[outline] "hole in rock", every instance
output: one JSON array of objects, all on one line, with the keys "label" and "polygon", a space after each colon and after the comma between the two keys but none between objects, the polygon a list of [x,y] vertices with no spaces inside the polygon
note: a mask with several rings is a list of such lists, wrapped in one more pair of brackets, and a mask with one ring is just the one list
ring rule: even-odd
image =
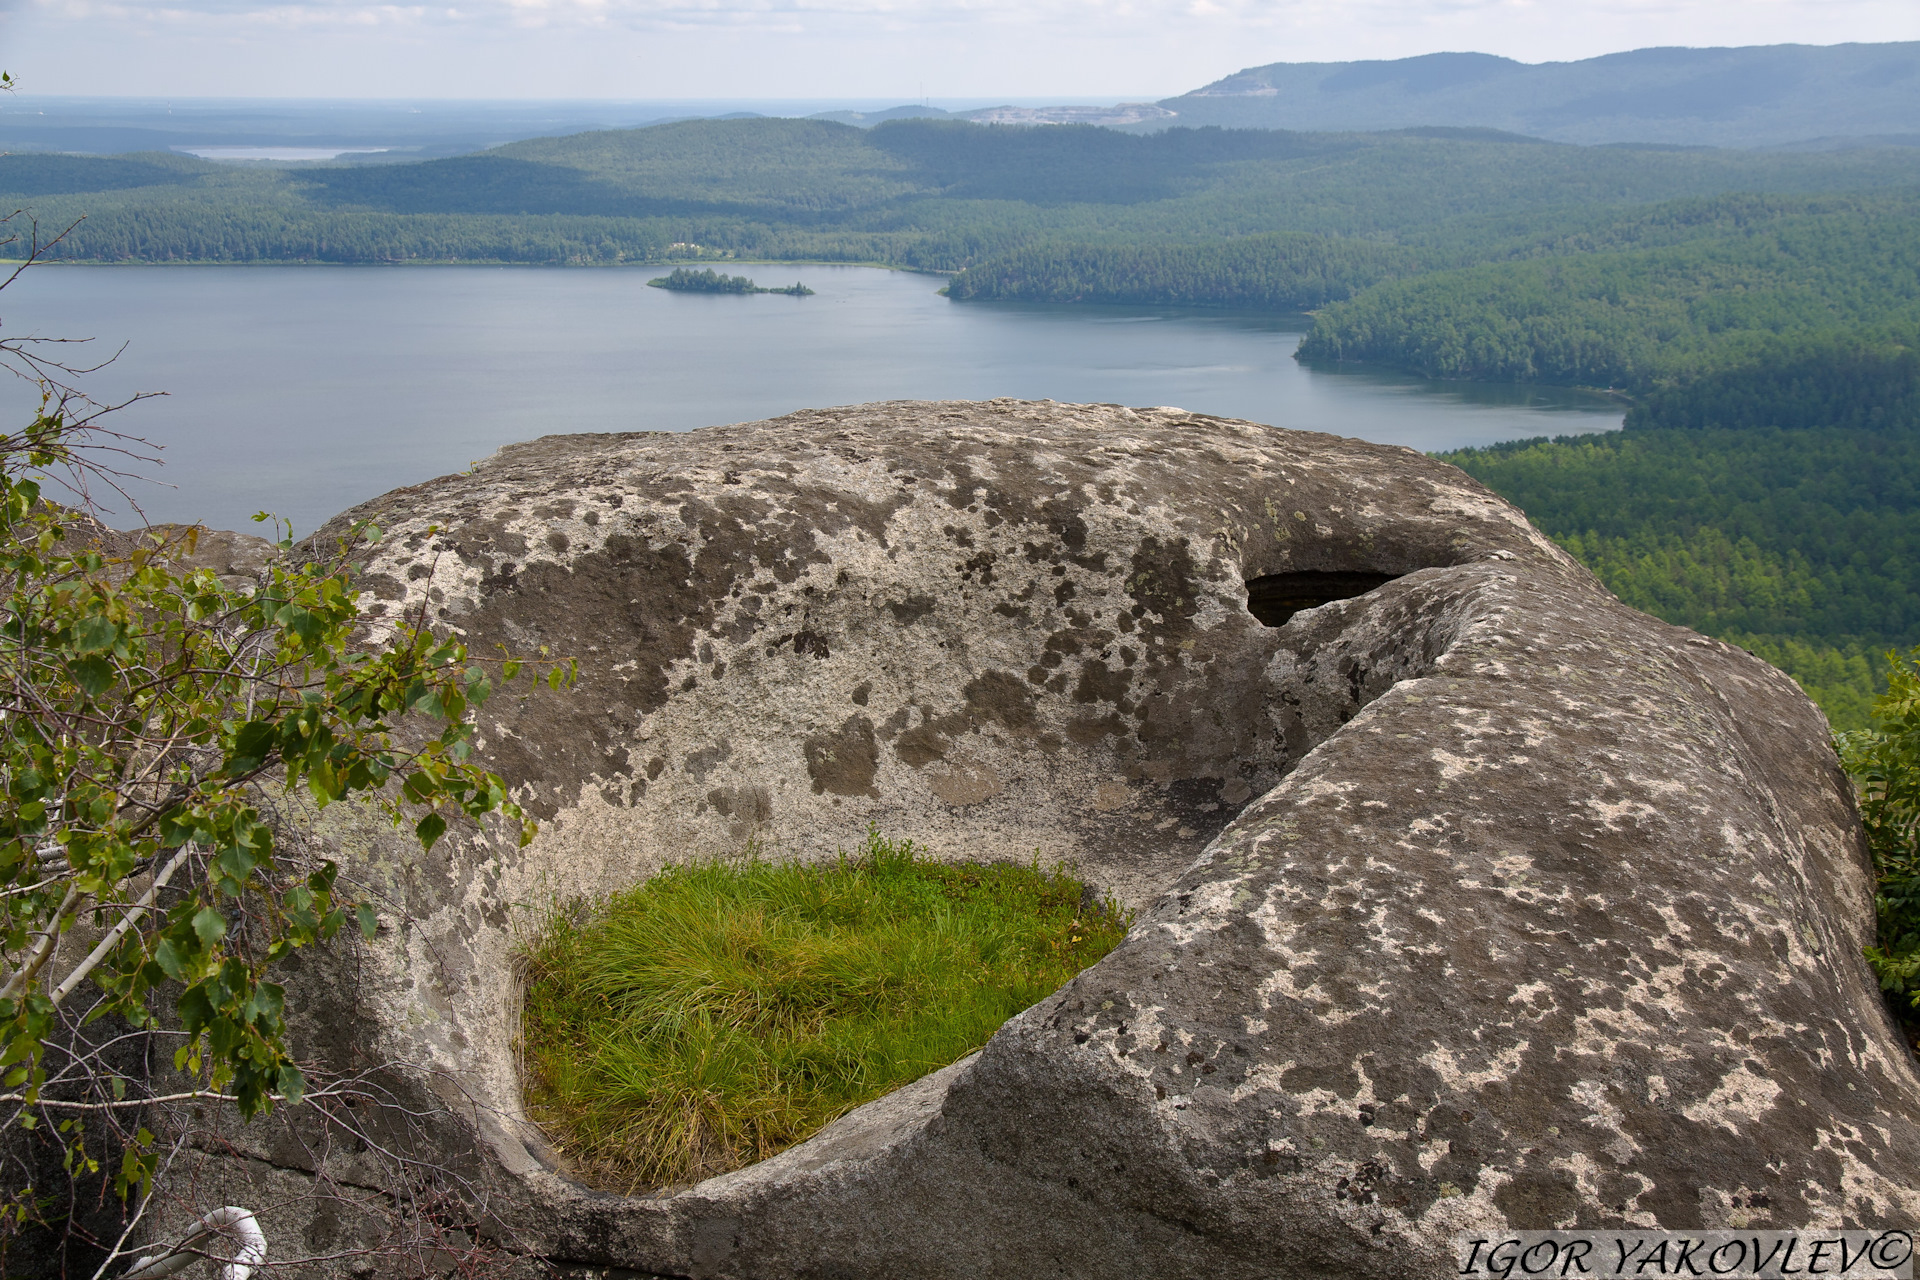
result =
[{"label": "hole in rock", "polygon": [[1326,571],[1301,571],[1266,575],[1247,580],[1248,610],[1260,622],[1269,627],[1281,627],[1297,612],[1335,601],[1364,595],[1401,575],[1370,572]]}]

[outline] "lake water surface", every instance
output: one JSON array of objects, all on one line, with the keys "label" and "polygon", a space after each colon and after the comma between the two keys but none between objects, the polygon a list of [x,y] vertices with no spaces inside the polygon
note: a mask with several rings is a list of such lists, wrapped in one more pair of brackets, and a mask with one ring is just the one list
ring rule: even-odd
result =
[{"label": "lake water surface", "polygon": [[[1015,397],[1162,405],[1432,450],[1619,427],[1622,408],[1598,395],[1538,388],[1431,382],[1397,375],[1305,369],[1291,357],[1306,326],[1302,319],[1154,309],[952,303],[937,294],[941,278],[867,268],[728,265],[766,285],[805,280],[815,297],[683,295],[645,286],[658,269],[55,266],[26,272],[0,300],[8,335],[93,336],[100,355],[126,344],[120,358],[84,383],[101,398],[151,390],[169,393],[116,415],[116,426],[165,446],[162,481],[136,490],[148,518],[244,529],[253,511],[268,508],[307,532],[341,510],[391,489],[464,468],[504,444],[552,433],[679,430],[869,400]],[[32,405],[19,386],[0,408],[17,416]]]}]

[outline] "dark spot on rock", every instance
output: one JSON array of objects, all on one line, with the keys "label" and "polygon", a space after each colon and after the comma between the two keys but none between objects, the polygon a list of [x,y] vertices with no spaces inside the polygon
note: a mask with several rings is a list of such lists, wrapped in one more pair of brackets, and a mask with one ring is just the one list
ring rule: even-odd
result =
[{"label": "dark spot on rock", "polygon": [[886,606],[899,625],[910,625],[932,613],[936,607],[936,602],[933,597],[915,594],[901,601],[889,602]]},{"label": "dark spot on rock", "polygon": [[722,815],[757,823],[770,820],[773,814],[773,805],[771,791],[764,786],[751,785],[738,787],[716,788],[708,793],[706,799],[713,809]]},{"label": "dark spot on rock", "polygon": [[1082,717],[1070,721],[1067,726],[1067,738],[1080,745],[1091,746],[1108,737],[1124,737],[1128,728],[1116,712],[1100,718]]},{"label": "dark spot on rock", "polygon": [[663,757],[655,756],[649,760],[645,770],[649,780],[657,780],[665,768],[666,762]]},{"label": "dark spot on rock", "polygon": [[802,630],[793,637],[793,646],[796,654],[812,657],[816,659],[826,659],[832,655],[825,635],[809,630]]},{"label": "dark spot on rock", "polygon": [[689,754],[683,764],[683,770],[697,780],[704,780],[714,767],[731,756],[732,750],[730,742],[724,741]]},{"label": "dark spot on rock", "polygon": [[982,673],[963,688],[966,707],[975,724],[997,724],[1011,731],[1031,730],[1037,723],[1034,693],[1015,676],[1007,672],[991,670]]},{"label": "dark spot on rock", "polygon": [[570,548],[570,540],[564,532],[557,530],[549,532],[546,540],[548,547],[556,553],[564,553]]},{"label": "dark spot on rock", "polygon": [[928,720],[901,733],[894,745],[895,755],[905,764],[917,768],[944,757],[949,739],[936,722]]},{"label": "dark spot on rock", "polygon": [[1134,616],[1143,618],[1148,611],[1159,615],[1159,621],[1150,628],[1156,634],[1179,634],[1192,630],[1192,616],[1197,606],[1196,567],[1185,541],[1164,543],[1151,536],[1141,542],[1132,559],[1126,582],[1128,593],[1135,601]]},{"label": "dark spot on rock", "polygon": [[1111,670],[1099,659],[1090,659],[1082,664],[1079,680],[1073,693],[1075,703],[1087,704],[1101,702],[1116,704],[1124,712],[1132,710],[1127,695],[1133,676],[1126,668]]},{"label": "dark spot on rock", "polygon": [[430,567],[424,564],[414,564],[408,569],[407,576],[408,581],[417,581],[428,577],[431,573]]},{"label": "dark spot on rock", "polygon": [[405,595],[404,585],[398,580],[387,574],[369,574],[358,579],[358,585],[372,593],[377,599],[390,601],[402,599]]},{"label": "dark spot on rock", "polygon": [[815,793],[827,792],[839,796],[879,796],[874,784],[878,763],[878,747],[871,721],[864,714],[854,714],[833,732],[813,735],[804,741],[803,750]]},{"label": "dark spot on rock", "polygon": [[[1575,1217],[1582,1197],[1570,1174],[1529,1168],[1515,1170],[1513,1178],[1495,1190],[1492,1198],[1510,1222],[1550,1224]],[[1671,1219],[1662,1219],[1671,1227]]]},{"label": "dark spot on rock", "polygon": [[853,690],[850,696],[853,703],[863,707],[868,705],[872,689],[872,682],[864,682]]}]

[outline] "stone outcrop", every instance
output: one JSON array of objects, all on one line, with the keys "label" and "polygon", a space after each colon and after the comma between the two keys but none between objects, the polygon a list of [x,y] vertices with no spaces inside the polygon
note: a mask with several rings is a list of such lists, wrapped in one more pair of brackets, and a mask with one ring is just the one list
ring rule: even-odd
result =
[{"label": "stone outcrop", "polygon": [[[1161,409],[1000,402],[874,404],[679,434],[548,437],[358,509],[388,531],[367,569],[381,618],[420,608],[474,644],[579,656],[576,688],[495,698],[481,719],[485,758],[524,785],[545,829],[528,850],[462,831],[424,858],[387,834],[334,816],[329,837],[393,905],[347,981],[316,968],[297,977],[307,1043],[343,1064],[398,1060],[452,1109],[443,1140],[515,1247],[564,1263],[682,1277],[1441,1277],[1457,1230],[1566,1224],[1658,1227],[1910,1224],[1920,1213],[1920,1082],[1860,956],[1872,926],[1869,868],[1822,717],[1786,677],[1741,651],[1627,610],[1513,510],[1457,471],[1407,450]],[[983,1052],[855,1113],[783,1156],[669,1195],[617,1198],[575,1184],[522,1114],[514,1057],[513,943],[540,904],[630,886],[670,861],[740,849],[811,858],[856,844],[869,822],[948,857],[1065,858],[1140,910],[1120,949],[1002,1029]],[[304,1176],[262,1127],[253,1154],[281,1182]]]}]

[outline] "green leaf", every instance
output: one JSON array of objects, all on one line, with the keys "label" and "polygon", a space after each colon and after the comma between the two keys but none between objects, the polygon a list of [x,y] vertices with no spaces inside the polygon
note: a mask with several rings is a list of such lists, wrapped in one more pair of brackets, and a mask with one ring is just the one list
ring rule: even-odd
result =
[{"label": "green leaf", "polygon": [[447,828],[445,820],[438,813],[429,813],[416,825],[416,834],[425,850],[430,850]]},{"label": "green leaf", "polygon": [[371,905],[363,903],[357,905],[355,910],[361,932],[364,938],[370,941],[375,938],[377,931],[377,914]]},{"label": "green leaf", "polygon": [[340,784],[329,761],[321,759],[316,761],[309,767],[307,777],[309,789],[319,807],[324,808],[332,801],[339,798],[341,791]]},{"label": "green leaf", "polygon": [[250,772],[264,765],[277,746],[279,736],[275,725],[265,720],[253,720],[244,724],[236,734],[222,771],[231,777]]},{"label": "green leaf", "polygon": [[207,1028],[216,1017],[216,1010],[207,990],[208,983],[204,981],[192,986],[182,993],[176,1005],[177,1011],[181,1014],[184,1029],[190,1034],[195,1034]]},{"label": "green leaf", "polygon": [[153,960],[168,977],[176,981],[184,980],[186,972],[185,960],[176,949],[171,939],[162,939],[154,949]]},{"label": "green leaf", "polygon": [[210,949],[217,945],[227,930],[227,924],[220,912],[209,906],[204,907],[193,916],[192,925],[204,946]]},{"label": "green leaf", "polygon": [[79,620],[73,627],[74,649],[81,654],[94,653],[110,650],[118,638],[121,629],[109,619],[98,615]]},{"label": "green leaf", "polygon": [[111,660],[101,656],[93,656],[67,662],[67,669],[70,676],[88,697],[97,698],[113,685],[115,673]]}]

